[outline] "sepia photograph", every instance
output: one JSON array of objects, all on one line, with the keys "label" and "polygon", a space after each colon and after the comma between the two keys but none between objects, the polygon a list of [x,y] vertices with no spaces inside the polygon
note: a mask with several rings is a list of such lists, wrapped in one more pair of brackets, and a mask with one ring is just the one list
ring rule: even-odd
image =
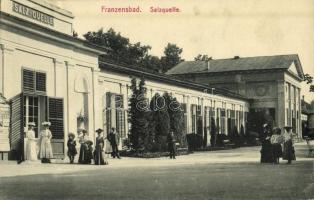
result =
[{"label": "sepia photograph", "polygon": [[314,0],[0,0],[0,200],[66,200],[93,199],[164,200],[314,200]]}]

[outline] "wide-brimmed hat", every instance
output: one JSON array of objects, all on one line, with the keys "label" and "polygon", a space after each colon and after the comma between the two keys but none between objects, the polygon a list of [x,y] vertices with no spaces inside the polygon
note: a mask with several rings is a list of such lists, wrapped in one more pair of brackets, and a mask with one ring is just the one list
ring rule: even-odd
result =
[{"label": "wide-brimmed hat", "polygon": [[75,138],[75,134],[70,132],[69,134],[68,132],[68,137],[73,136],[71,137]]},{"label": "wide-brimmed hat", "polygon": [[290,130],[294,127],[290,126],[284,126],[284,129],[286,130]]},{"label": "wide-brimmed hat", "polygon": [[95,131],[98,133],[104,132],[103,131],[103,129],[99,128]]},{"label": "wide-brimmed hat", "polygon": [[93,145],[93,142],[91,140],[87,140],[85,143],[88,145]]},{"label": "wide-brimmed hat", "polygon": [[51,122],[48,122],[46,121],[41,124],[44,126],[51,126]]},{"label": "wide-brimmed hat", "polygon": [[30,122],[29,121],[28,126],[36,126],[35,122]]}]

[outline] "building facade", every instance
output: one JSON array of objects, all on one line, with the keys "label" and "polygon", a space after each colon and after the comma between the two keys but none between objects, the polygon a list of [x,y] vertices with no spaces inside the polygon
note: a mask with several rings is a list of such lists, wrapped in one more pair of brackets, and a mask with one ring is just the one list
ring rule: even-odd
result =
[{"label": "building facade", "polygon": [[[63,158],[67,151],[66,143],[68,133],[72,132],[76,134],[81,129],[86,129],[91,140],[95,140],[95,130],[100,127],[104,129],[106,135],[110,127],[116,127],[123,139],[127,138],[129,126],[127,118],[128,99],[131,95],[130,85],[132,77],[145,77],[148,91],[147,98],[151,98],[155,93],[169,92],[178,99],[184,109],[185,115],[185,130],[187,134],[200,134],[209,141],[210,137],[209,131],[211,120],[215,120],[219,125],[221,133],[226,133],[227,120],[231,120],[234,125],[245,126],[249,109],[249,103],[247,99],[238,94],[223,90],[217,90],[213,91],[206,85],[183,81],[164,75],[148,73],[100,61],[98,56],[104,54],[104,49],[72,36],[74,16],[69,12],[42,0],[0,0],[0,93],[7,101],[10,108],[9,121],[0,125],[6,124],[6,131],[0,132],[1,153],[9,152],[13,160],[20,147],[24,137],[24,133],[29,122],[36,122],[35,132],[37,137],[42,128],[41,123],[48,120],[52,124],[51,129],[53,137],[52,144],[53,151],[56,158]],[[120,147],[124,145],[122,141]]]},{"label": "building facade", "polygon": [[[301,83],[303,79],[303,70],[298,55],[281,55],[277,56],[268,56],[241,58],[237,56],[230,59],[211,59],[207,61],[187,61],[179,64],[167,72],[167,74],[185,79],[191,81],[203,84],[216,88],[224,88],[244,96],[250,100],[250,113],[251,119],[257,116],[256,121],[261,122],[255,126],[261,127],[261,123],[270,123],[274,126],[283,127],[288,125],[293,127],[293,130],[301,136],[302,131],[301,114],[301,101],[300,97],[301,87]],[[252,127],[253,129],[257,127]]]}]

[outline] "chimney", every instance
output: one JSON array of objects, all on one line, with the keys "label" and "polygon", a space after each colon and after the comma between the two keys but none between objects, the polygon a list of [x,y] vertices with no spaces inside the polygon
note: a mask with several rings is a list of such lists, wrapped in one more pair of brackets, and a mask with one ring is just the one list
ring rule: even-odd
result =
[{"label": "chimney", "polygon": [[234,59],[239,59],[241,57],[237,56],[234,56]]},{"label": "chimney", "polygon": [[210,61],[208,60],[206,61],[207,65],[207,69],[209,72],[210,68]]}]

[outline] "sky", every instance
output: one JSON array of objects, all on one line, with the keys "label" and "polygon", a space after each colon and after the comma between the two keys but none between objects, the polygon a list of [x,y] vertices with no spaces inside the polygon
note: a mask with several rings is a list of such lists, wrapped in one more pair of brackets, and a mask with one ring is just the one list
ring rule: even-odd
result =
[{"label": "sky", "polygon": [[[130,38],[130,42],[139,42],[152,47],[150,54],[160,56],[168,42],[176,44],[183,49],[182,57],[186,60],[192,60],[197,54],[206,54],[214,58],[230,58],[236,55],[242,57],[289,54],[298,54],[302,64],[304,72],[314,76],[314,0],[206,0],[86,0],[50,0],[55,4],[73,13],[75,17],[74,28],[81,38],[87,31],[95,31],[101,28],[107,29],[112,28],[126,37]],[[101,12],[102,6],[109,7],[140,7],[142,13],[111,13]],[[150,13],[150,6],[163,8],[168,7],[176,7],[180,9],[180,13]],[[302,92],[307,101],[314,100],[314,93],[310,93],[308,85],[304,83],[302,87]]]}]

